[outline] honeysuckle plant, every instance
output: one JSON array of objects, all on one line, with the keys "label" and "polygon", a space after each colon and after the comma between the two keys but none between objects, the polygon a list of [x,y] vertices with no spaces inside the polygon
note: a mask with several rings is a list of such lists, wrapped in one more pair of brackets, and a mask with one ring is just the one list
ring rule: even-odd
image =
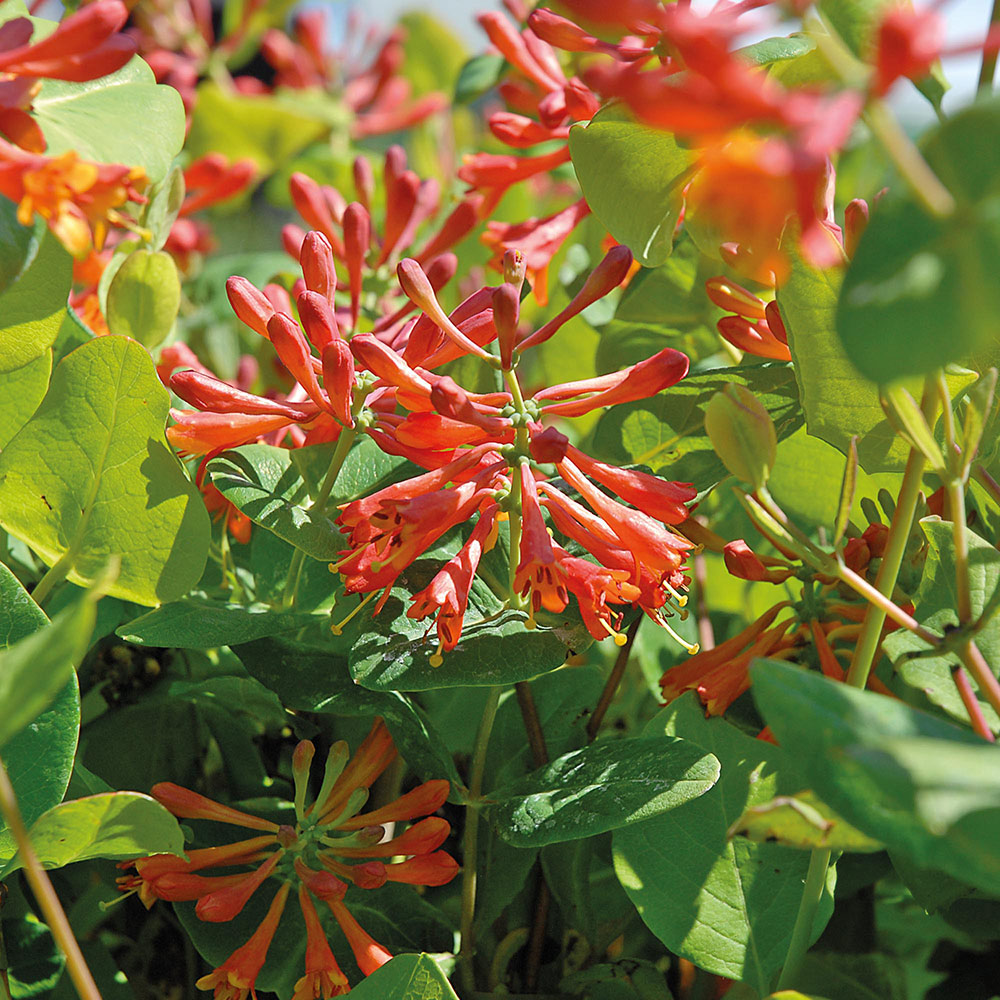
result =
[{"label": "honeysuckle plant", "polygon": [[[48,8],[0,0],[0,978],[9,997],[160,995],[408,1000],[538,995],[563,1000],[991,997],[1000,921],[996,737],[1000,729],[1000,507],[995,256],[1000,107],[991,95],[1000,32],[951,29],[947,7],[841,3],[540,2],[479,11],[483,51],[473,53],[427,13],[377,27],[353,14],[338,34],[324,5],[95,0],[47,21]],[[978,94],[946,98],[945,56],[979,57]],[[904,89],[928,101],[924,127],[896,114]]]}]

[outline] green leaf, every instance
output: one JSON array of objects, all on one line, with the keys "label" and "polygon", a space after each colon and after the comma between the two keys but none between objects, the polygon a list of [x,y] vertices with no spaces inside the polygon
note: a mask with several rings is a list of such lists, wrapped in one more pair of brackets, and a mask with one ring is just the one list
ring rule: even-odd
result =
[{"label": "green leaf", "polygon": [[[302,98],[294,101],[286,97],[267,95],[245,95],[225,91],[212,81],[205,81],[198,87],[196,108],[185,148],[195,158],[213,152],[221,152],[232,160],[247,157],[255,160],[263,175],[268,175],[326,132],[329,126],[308,113],[308,103]],[[346,110],[343,121],[347,123]]]},{"label": "green leaf", "polygon": [[413,96],[421,96],[431,92],[451,93],[467,58],[467,50],[462,40],[452,29],[448,23],[423,10],[412,9],[400,16],[399,23],[403,31],[404,60],[401,69],[402,73],[411,84]]},{"label": "green leaf", "polygon": [[0,935],[9,965],[9,986],[13,1000],[22,1000],[51,993],[63,974],[65,960],[56,944],[48,927],[32,912],[15,886],[10,886],[14,891],[6,900],[0,916]]},{"label": "green leaf", "polygon": [[150,350],[162,343],[172,329],[181,302],[181,288],[176,266],[167,252],[139,249],[128,256],[111,281],[107,296],[107,322],[111,334],[131,337]]},{"label": "green leaf", "polygon": [[345,547],[344,539],[331,519],[336,516],[338,505],[375,491],[401,477],[409,466],[405,461],[383,453],[371,439],[364,437],[352,449],[339,472],[334,490],[326,506],[328,513],[313,513],[309,507],[330,464],[335,445],[319,445],[291,450],[260,444],[247,445],[221,454],[209,462],[208,471],[215,486],[251,519],[316,559],[329,562]]},{"label": "green leaf", "polygon": [[414,955],[399,955],[369,976],[351,990],[355,995],[353,1000],[459,1000],[436,962],[426,954]]},{"label": "green leaf", "polygon": [[858,369],[870,378],[883,382],[905,374],[923,374],[952,361],[962,361],[996,346],[995,317],[1000,301],[990,269],[1000,250],[1000,192],[995,181],[1000,171],[1000,101],[990,100],[965,109],[935,129],[923,144],[927,161],[953,194],[958,206],[948,218],[933,217],[911,196],[890,197],[880,202],[860,242],[844,282],[837,314],[837,329],[845,347]]},{"label": "green leaf", "polygon": [[[11,737],[3,747],[2,756],[17,797],[24,821],[29,825],[46,810],[61,800],[66,790],[73,767],[80,721],[80,702],[76,675],[72,672],[52,703],[27,726]],[[3,665],[14,653],[10,648],[34,635],[53,636],[47,617],[29,596],[7,567],[0,563],[0,677],[6,676]],[[37,663],[31,663],[28,679],[13,677],[13,688],[19,700],[35,695],[50,678],[36,676]],[[10,858],[15,850],[13,837],[0,819],[0,861]]]},{"label": "green leaf", "polygon": [[115,632],[128,642],[159,647],[202,649],[249,642],[261,638],[303,628],[316,621],[312,614],[282,612],[267,604],[242,605],[215,600],[199,595],[193,595],[155,609],[119,627]]},{"label": "green leaf", "polygon": [[175,165],[164,179],[151,188],[147,193],[148,201],[143,213],[142,220],[143,227],[152,234],[150,248],[155,251],[162,250],[182,206],[185,195],[184,173],[179,165]]},{"label": "green leaf", "polygon": [[[783,963],[797,913],[808,862],[806,854],[780,845],[727,840],[727,830],[749,807],[801,789],[803,782],[783,749],[747,736],[721,718],[706,719],[698,698],[690,693],[672,703],[652,720],[644,732],[648,737],[675,736],[690,740],[714,754],[722,765],[720,780],[707,793],[659,817],[613,833],[614,864],[619,878],[647,926],[671,951],[716,974],[743,981],[766,995],[772,974]],[[813,932],[816,937],[829,917],[833,901],[825,895]]]},{"label": "green leaf", "polygon": [[48,143],[46,154],[53,157],[74,149],[81,158],[95,162],[142,166],[153,183],[163,180],[184,143],[185,115],[180,95],[173,87],[157,84],[153,72],[141,58],[135,57],[124,67],[112,74],[81,83],[46,79],[33,103],[33,112]]},{"label": "green leaf", "polygon": [[467,104],[481,96],[498,83],[507,63],[502,55],[483,53],[474,56],[467,60],[460,71],[455,85],[454,100],[456,104]]},{"label": "green leaf", "polygon": [[883,850],[883,845],[853,828],[809,790],[790,796],[782,796],[748,808],[730,829],[730,835],[741,835],[758,842],[775,842],[806,850],[819,849],[832,849],[840,851],[871,852]]},{"label": "green leaf", "polygon": [[52,350],[47,350],[22,366],[0,373],[0,451],[4,448],[29,419],[44,397],[47,390],[52,369]]},{"label": "green leaf", "polygon": [[670,134],[635,123],[622,106],[605,107],[587,124],[576,125],[570,131],[569,145],[574,167],[586,200],[597,217],[619,243],[629,246],[638,262],[648,267],[657,267],[670,255],[680,204],[680,190],[688,176],[693,160],[692,154],[677,143]]},{"label": "green leaf", "polygon": [[802,988],[809,991],[809,996],[821,1000],[814,991],[819,991],[838,1000],[902,1000],[909,995],[904,987],[905,978],[899,963],[893,956],[881,953],[855,954],[836,952],[815,952],[806,956],[798,981]]},{"label": "green leaf", "polygon": [[860,830],[909,857],[919,866],[938,868],[993,893],[1000,891],[1000,859],[995,848],[1000,831],[1000,750],[975,735],[882,695],[856,690],[800,668],[760,659],[752,671],[756,703],[779,741],[800,762],[808,782],[823,800]]},{"label": "green leaf", "polygon": [[32,227],[23,227],[16,219],[16,205],[3,198],[0,202],[0,334],[0,374],[21,368],[44,353],[54,342],[65,314],[67,297],[72,283],[72,259],[41,219]]},{"label": "green leaf", "polygon": [[[108,792],[60,804],[43,814],[32,826],[30,832],[31,842],[43,867],[50,869],[93,858],[123,859],[160,853],[183,854],[184,836],[176,818],[165,808],[149,796],[133,792]],[[25,864],[18,855],[2,871],[2,877],[7,877]]]},{"label": "green leaf", "polygon": [[701,491],[711,488],[728,474],[713,449],[704,427],[705,409],[712,397],[730,383],[746,387],[753,392],[772,416],[779,442],[799,428],[802,420],[794,374],[790,366],[781,363],[720,369],[687,377],[677,385],[650,399],[616,406],[603,415],[595,430],[594,447],[603,459],[619,464],[634,464],[644,466],[673,480],[691,482]]},{"label": "green leaf", "polygon": [[707,792],[719,778],[719,761],[687,740],[666,738],[602,741],[560,757],[525,778],[491,792],[494,820],[503,838],[515,846],[529,847],[580,839],[634,824],[666,812]]},{"label": "green leaf", "polygon": [[199,580],[207,555],[210,523],[201,498],[167,445],[163,432],[169,399],[144,348],[126,338],[100,337],[75,350],[57,366],[49,391],[38,410],[0,455],[0,522],[12,534],[30,544],[50,565],[62,560],[71,581],[83,583],[101,573],[111,555],[121,556],[121,574],[109,588],[110,594],[148,606],[181,597]]},{"label": "green leaf", "polygon": [[816,50],[816,42],[807,35],[793,34],[789,36],[767,38],[737,50],[738,55],[753,65],[763,67],[799,58]]},{"label": "green leaf", "polygon": [[352,716],[383,716],[401,755],[423,780],[446,777],[456,786],[461,784],[451,756],[433,724],[424,713],[399,692],[373,692],[354,684],[347,670],[346,660],[327,649],[311,647],[281,639],[265,638],[236,646],[234,650],[250,675],[275,693],[286,707],[293,710]]},{"label": "green leaf", "polygon": [[[882,410],[877,383],[858,373],[856,352],[838,337],[840,318],[836,308],[845,272],[839,268],[816,269],[804,261],[790,238],[782,241],[793,262],[790,277],[778,290],[776,296],[787,333],[808,432],[847,454],[852,436],[856,435],[859,464],[867,472],[894,471],[903,467],[909,452],[908,443],[898,436]],[[974,376],[949,376],[949,384],[953,392],[973,380]],[[880,328],[867,333],[881,342],[884,333]],[[919,383],[907,386],[919,394]],[[898,231],[893,230],[893,241],[900,241]],[[910,350],[898,345],[893,350]],[[883,210],[880,202],[876,217]]]},{"label": "green leaf", "polygon": [[421,559],[405,569],[380,613],[373,618],[363,611],[356,620],[362,630],[350,651],[350,672],[357,683],[374,690],[415,691],[454,686],[490,686],[511,684],[531,678],[563,664],[570,652],[566,641],[577,643],[572,627],[528,629],[526,613],[507,609],[480,577],[473,579],[461,639],[454,650],[444,655],[442,665],[435,667],[429,664],[438,644],[428,633],[428,624],[408,617],[409,597],[427,585],[440,568],[440,563]]},{"label": "green leaf", "polygon": [[[935,633],[943,635],[958,624],[955,555],[952,524],[935,518],[923,518],[919,524],[927,540],[927,557],[922,578],[914,599],[914,613],[918,621]],[[893,661],[899,676],[907,686],[923,692],[929,701],[960,722],[968,724],[968,713],[954,684],[951,668],[959,662],[954,652],[928,656],[930,646],[906,630],[898,630],[884,639],[884,649]],[[985,616],[987,622],[976,635],[976,643],[989,664],[1000,664],[1000,617],[995,612],[1000,596],[1000,552],[974,532],[967,532],[970,600],[973,621]],[[981,701],[981,708],[988,724],[996,732],[1000,732],[1000,718],[988,703]],[[976,688],[976,682],[970,677],[970,683]]]},{"label": "green leaf", "polygon": [[[0,703],[5,707],[0,719],[0,748],[32,721],[50,704],[73,677],[73,672],[87,651],[96,616],[96,594],[90,592],[46,624],[0,651]],[[12,619],[12,630],[21,631],[21,625],[32,612],[26,609],[14,611],[19,619]],[[5,582],[4,591],[13,591],[12,584]]]},{"label": "green leaf", "polygon": [[667,987],[665,973],[651,962],[632,959],[624,959],[617,963],[603,963],[589,966],[585,970],[573,973],[562,980],[560,990],[585,1000],[673,1000],[673,995]]}]

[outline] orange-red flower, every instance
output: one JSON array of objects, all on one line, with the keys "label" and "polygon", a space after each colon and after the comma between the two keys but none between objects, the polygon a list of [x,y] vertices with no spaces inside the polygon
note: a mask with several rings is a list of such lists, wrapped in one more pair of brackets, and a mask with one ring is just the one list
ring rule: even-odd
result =
[{"label": "orange-red flower", "polygon": [[[396,757],[396,751],[384,722],[378,719],[352,759],[344,742],[331,746],[321,787],[313,803],[306,805],[314,746],[303,740],[292,755],[292,776],[295,789],[295,826],[278,824],[217,802],[170,782],[154,785],[153,796],[180,818],[210,820],[264,832],[256,836],[219,847],[189,850],[186,858],[160,854],[119,865],[136,870],[118,879],[122,891],[137,892],[147,908],[157,899],[198,901],[195,911],[199,919],[216,922],[232,920],[265,882],[275,879],[282,883],[255,935],[212,973],[198,981],[199,988],[212,989],[220,1000],[240,1000],[253,990],[293,883],[298,882],[298,898],[307,930],[305,975],[296,983],[295,998],[317,1000],[348,992],[349,986],[332,953],[315,910],[314,897],[326,903],[342,927],[362,971],[368,974],[392,956],[360,927],[343,900],[350,884],[361,890],[375,889],[389,881],[420,885],[443,885],[457,874],[458,864],[440,848],[450,831],[448,821],[429,815],[441,807],[449,795],[449,782],[433,779],[378,809],[362,812],[371,785]],[[211,876],[203,874],[207,869],[252,866],[250,871]],[[396,824],[396,836],[383,841],[388,823]],[[400,832],[399,824],[415,821]]]}]

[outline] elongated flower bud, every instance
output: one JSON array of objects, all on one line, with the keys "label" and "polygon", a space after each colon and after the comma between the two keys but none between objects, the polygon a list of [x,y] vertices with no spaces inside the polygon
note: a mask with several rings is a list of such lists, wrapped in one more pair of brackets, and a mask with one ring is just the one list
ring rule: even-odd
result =
[{"label": "elongated flower bud", "polygon": [[495,289],[492,294],[493,310],[493,319],[497,332],[502,368],[507,371],[511,368],[514,348],[516,340],[520,305],[518,290],[514,284],[505,283]]},{"label": "elongated flower bud", "polygon": [[768,328],[775,338],[787,347],[788,341],[787,331],[776,299],[768,302],[765,308],[765,317]]},{"label": "elongated flower bud", "polygon": [[627,247],[619,245],[611,248],[603,259],[587,278],[583,286],[566,307],[555,317],[525,339],[519,346],[521,350],[545,341],[570,319],[577,315],[594,302],[606,295],[626,278],[631,267],[633,258],[631,252]]},{"label": "elongated flower bud", "polygon": [[358,202],[370,213],[372,200],[375,188],[375,180],[373,171],[370,163],[366,157],[358,156],[354,161],[352,169],[354,184]]},{"label": "elongated flower bud", "polygon": [[345,258],[348,272],[351,303],[351,312],[352,330],[356,329],[362,288],[362,269],[371,241],[371,227],[370,216],[363,206],[356,202],[347,206],[343,216]]},{"label": "elongated flower bud", "polygon": [[444,221],[436,234],[431,237],[415,258],[422,264],[433,259],[465,238],[475,227],[479,220],[479,213],[484,199],[479,195],[470,195],[460,202]]},{"label": "elongated flower bud", "polygon": [[539,8],[532,11],[528,18],[528,27],[542,40],[564,51],[583,52],[595,51],[601,44],[598,39],[588,34],[575,23],[544,8]]},{"label": "elongated flower bud", "polygon": [[329,410],[329,403],[318,382],[309,345],[298,324],[284,313],[276,313],[268,323],[268,332],[279,358],[292,376],[303,388],[312,400],[324,410]]},{"label": "elongated flower bud", "polygon": [[315,230],[306,234],[303,240],[299,258],[304,280],[308,289],[320,294],[332,304],[337,284],[337,280],[333,254],[329,241],[321,232]]},{"label": "elongated flower bud", "polygon": [[318,292],[306,291],[298,296],[297,305],[301,324],[310,342],[322,353],[329,344],[340,339],[338,324],[329,300]]},{"label": "elongated flower bud", "polygon": [[710,300],[719,307],[727,311],[753,319],[760,320],[765,318],[765,303],[757,296],[743,287],[720,276],[706,280],[705,284],[706,292]]},{"label": "elongated flower bud", "polygon": [[397,266],[397,274],[402,289],[409,299],[415,304],[450,338],[467,352],[486,360],[493,360],[491,355],[461,332],[446,314],[436,298],[434,291],[425,273],[416,260],[405,258]]},{"label": "elongated flower bud", "polygon": [[224,823],[276,833],[279,828],[278,824],[226,806],[188,789],[170,782],[162,782],[152,786],[151,795],[175,816],[181,818],[192,818],[209,819]]},{"label": "elongated flower bud", "polygon": [[243,276],[232,276],[226,280],[226,291],[230,304],[239,320],[264,338],[268,338],[267,323],[275,311],[265,295]]},{"label": "elongated flower bud", "polygon": [[331,342],[323,351],[322,358],[324,385],[334,415],[341,424],[347,427],[354,427],[354,421],[351,410],[356,371],[350,348],[345,341],[339,339]]},{"label": "elongated flower bud", "polygon": [[270,414],[285,416],[293,420],[307,419],[313,411],[294,405],[245,392],[213,376],[194,371],[185,370],[174,374],[169,381],[170,388],[182,399],[198,409],[215,413]]},{"label": "elongated flower bud", "polygon": [[756,491],[765,485],[776,460],[777,441],[774,425],[768,412],[750,390],[731,382],[723,392],[715,393],[705,409],[705,427],[714,448],[729,472],[748,484]]},{"label": "elongated flower bud", "polygon": [[853,258],[862,235],[867,227],[870,216],[870,210],[867,202],[863,199],[853,199],[845,208],[844,215],[845,224],[844,235],[845,252],[849,258]]}]

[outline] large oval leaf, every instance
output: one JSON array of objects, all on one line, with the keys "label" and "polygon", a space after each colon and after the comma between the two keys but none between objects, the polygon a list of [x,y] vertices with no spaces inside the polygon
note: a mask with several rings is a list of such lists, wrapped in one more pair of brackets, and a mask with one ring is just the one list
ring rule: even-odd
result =
[{"label": "large oval leaf", "polygon": [[539,846],[584,838],[637,823],[668,811],[707,792],[719,778],[719,760],[693,743],[674,737],[604,741],[561,756],[524,779],[490,792],[494,819],[502,838],[519,847]]},{"label": "large oval leaf", "polygon": [[143,167],[151,181],[157,182],[165,177],[175,156],[180,152],[185,137],[185,113],[179,93],[173,87],[157,84],[153,72],[141,58],[136,57],[117,72],[97,79],[79,83],[50,79],[45,80],[33,103],[34,114],[48,143],[47,155],[55,156],[74,149],[82,158],[101,163],[116,163]]},{"label": "large oval leaf", "polygon": [[35,415],[0,455],[0,525],[29,544],[51,565],[62,558],[70,579],[81,583],[98,576],[111,556],[121,556],[121,571],[109,593],[147,606],[181,597],[199,581],[207,556],[210,523],[202,500],[167,445],[164,434],[169,399],[146,352],[129,338],[99,337],[74,351],[57,366],[50,389]]}]

